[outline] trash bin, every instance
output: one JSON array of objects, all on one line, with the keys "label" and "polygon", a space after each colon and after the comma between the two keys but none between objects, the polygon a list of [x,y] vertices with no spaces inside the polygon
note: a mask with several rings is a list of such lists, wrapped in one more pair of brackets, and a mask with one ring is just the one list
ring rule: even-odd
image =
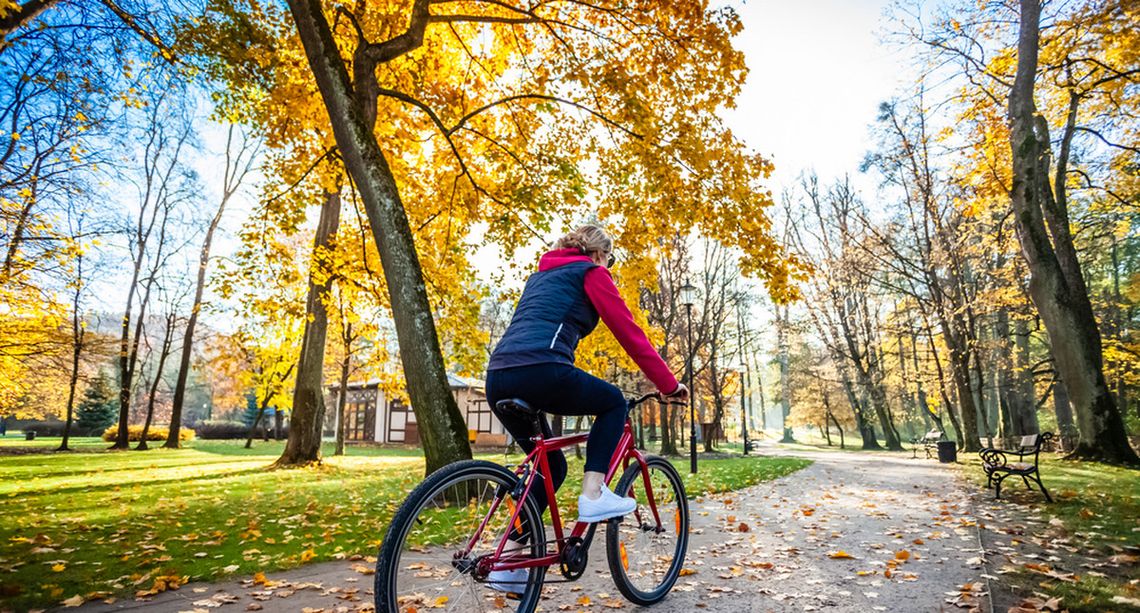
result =
[{"label": "trash bin", "polygon": [[30,441],[35,440],[36,436],[36,432],[33,430],[28,430],[30,431],[25,431],[25,440]]},{"label": "trash bin", "polygon": [[938,453],[938,458],[941,463],[952,463],[956,462],[957,456],[957,449],[955,441],[944,440],[937,443]]}]

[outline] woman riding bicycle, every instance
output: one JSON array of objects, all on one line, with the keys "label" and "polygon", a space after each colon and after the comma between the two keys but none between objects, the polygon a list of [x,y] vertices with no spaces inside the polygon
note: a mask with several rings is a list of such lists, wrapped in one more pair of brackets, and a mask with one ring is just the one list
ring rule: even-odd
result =
[{"label": "woman riding bicycle", "polygon": [[[499,400],[518,398],[543,411],[562,416],[591,415],[595,417],[587,443],[585,469],[578,504],[579,522],[593,523],[625,515],[637,508],[634,500],[616,495],[604,485],[605,472],[620,439],[627,417],[627,402],[621,391],[614,385],[574,367],[575,350],[580,340],[594,330],[600,317],[624,349],[663,395],[685,401],[689,392],[676,378],[636,323],[606,268],[613,265],[613,242],[604,230],[594,225],[584,225],[560,239],[553,250],[542,255],[538,268],[528,279],[509,326],[490,356],[486,381],[486,395],[493,410]],[[496,415],[522,448],[529,453],[535,445],[529,440],[534,434],[530,420],[495,410]],[[564,454],[557,450],[548,456],[555,490],[560,487],[568,471]],[[543,487],[533,491],[541,515],[548,505]]]}]

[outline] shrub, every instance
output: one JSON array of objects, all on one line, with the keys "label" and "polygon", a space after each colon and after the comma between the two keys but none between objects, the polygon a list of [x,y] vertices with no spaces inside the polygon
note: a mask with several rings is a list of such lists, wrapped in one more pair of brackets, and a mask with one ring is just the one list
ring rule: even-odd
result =
[{"label": "shrub", "polygon": [[[156,426],[152,425],[149,429],[147,435],[147,441],[164,441],[168,437],[169,431],[168,426]],[[143,425],[130,425],[128,428],[128,440],[132,442],[138,442],[141,438],[143,429]],[[102,436],[103,440],[110,442],[114,441],[117,435],[118,425],[112,425],[105,430]],[[195,439],[195,431],[189,428],[181,427],[179,434],[179,441],[186,441]]]},{"label": "shrub", "polygon": [[[30,432],[35,432],[37,437],[62,437],[65,425],[64,422],[34,422],[26,425],[21,429],[25,433]],[[83,434],[73,422],[71,433],[72,436],[82,436]]]},{"label": "shrub", "polygon": [[230,420],[208,420],[197,423],[195,427],[195,431],[198,438],[208,440],[222,440],[243,439],[247,437],[249,432],[249,426],[240,421]]}]

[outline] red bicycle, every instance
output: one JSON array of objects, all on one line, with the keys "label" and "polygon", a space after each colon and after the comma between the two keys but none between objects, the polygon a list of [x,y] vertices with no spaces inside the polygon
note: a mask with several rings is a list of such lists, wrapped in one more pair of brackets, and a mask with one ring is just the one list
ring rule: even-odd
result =
[{"label": "red bicycle", "polygon": [[[545,583],[576,581],[587,567],[589,550],[598,525],[576,522],[569,534],[565,534],[550,474],[548,453],[586,442],[586,433],[552,438],[543,435],[543,414],[519,400],[500,401],[498,409],[516,412],[533,420],[535,448],[514,470],[480,459],[454,463],[435,472],[412,491],[393,517],[380,549],[375,576],[375,605],[379,613],[415,613],[431,607],[459,611],[514,611],[529,613],[537,608]],[[665,458],[645,454],[635,447],[632,427],[628,420],[604,479],[608,485],[620,468],[623,472],[613,492],[634,498],[638,504],[633,514],[605,521],[605,541],[609,568],[616,587],[630,602],[645,606],[665,599],[680,574],[688,544],[689,514],[682,477]],[[491,571],[525,569],[526,577],[510,595],[486,585]],[[533,487],[544,487],[548,501],[554,538],[549,542],[538,508],[529,495]],[[547,568],[558,566],[562,580],[546,581]],[[661,399],[656,393],[629,400],[630,409],[652,398]]]}]

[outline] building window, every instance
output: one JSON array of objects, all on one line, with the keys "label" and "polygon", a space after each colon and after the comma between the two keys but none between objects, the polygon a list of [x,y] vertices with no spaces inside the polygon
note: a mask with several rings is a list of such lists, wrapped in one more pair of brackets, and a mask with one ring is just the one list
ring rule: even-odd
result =
[{"label": "building window", "polygon": [[492,432],[492,423],[493,415],[490,409],[489,405],[485,399],[477,399],[469,402],[467,406],[467,428],[476,432],[488,433]]}]

